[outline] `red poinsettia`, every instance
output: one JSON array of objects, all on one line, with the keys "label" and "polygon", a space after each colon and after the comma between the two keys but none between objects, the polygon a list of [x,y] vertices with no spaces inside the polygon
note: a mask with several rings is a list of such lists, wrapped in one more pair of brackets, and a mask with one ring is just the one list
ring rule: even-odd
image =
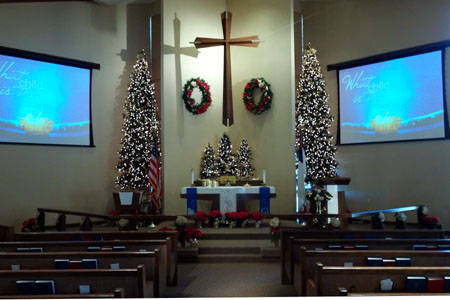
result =
[{"label": "red poinsettia", "polygon": [[220,217],[223,215],[217,210],[212,210],[208,215],[209,218],[211,218],[215,219]]},{"label": "red poinsettia", "polygon": [[24,228],[31,227],[35,225],[36,225],[36,219],[34,218],[30,218],[26,220],[25,220],[22,225]]},{"label": "red poinsettia", "polygon": [[203,236],[202,235],[201,231],[198,228],[194,227],[187,227],[185,231],[184,239],[187,241],[188,241],[195,238],[198,239]]},{"label": "red poinsettia", "polygon": [[238,216],[237,212],[229,212],[225,213],[226,218],[229,220],[235,220],[239,217]]},{"label": "red poinsettia", "polygon": [[260,212],[258,211],[254,211],[252,214],[252,218],[256,221],[262,220],[262,216]]},{"label": "red poinsettia", "polygon": [[242,211],[238,212],[238,219],[240,220],[244,220],[250,217],[250,214],[246,211]]},{"label": "red poinsettia", "polygon": [[198,220],[202,221],[206,221],[207,220],[207,216],[205,212],[201,210],[200,210],[196,212],[196,216]]}]

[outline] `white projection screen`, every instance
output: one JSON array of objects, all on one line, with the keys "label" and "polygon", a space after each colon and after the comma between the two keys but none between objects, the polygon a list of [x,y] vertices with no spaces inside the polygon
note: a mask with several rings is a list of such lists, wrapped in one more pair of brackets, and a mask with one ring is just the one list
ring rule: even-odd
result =
[{"label": "white projection screen", "polygon": [[101,67],[95,64],[30,52],[15,49],[0,47],[0,143],[61,145],[70,146],[93,146],[91,114],[91,73],[93,68]]},{"label": "white projection screen", "polygon": [[338,69],[339,107],[339,144],[354,144],[405,141],[410,140],[443,139],[447,137],[447,123],[445,101],[443,64],[444,50],[436,50],[392,59],[345,68]]}]

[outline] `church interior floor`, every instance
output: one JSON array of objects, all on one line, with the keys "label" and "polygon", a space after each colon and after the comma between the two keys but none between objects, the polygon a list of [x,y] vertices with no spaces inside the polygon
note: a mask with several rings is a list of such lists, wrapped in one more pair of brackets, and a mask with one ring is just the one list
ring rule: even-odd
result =
[{"label": "church interior floor", "polygon": [[270,297],[295,296],[295,288],[291,285],[282,285],[280,275],[280,266],[276,263],[180,263],[178,266],[178,286],[168,287],[163,296],[169,298],[198,297]]}]

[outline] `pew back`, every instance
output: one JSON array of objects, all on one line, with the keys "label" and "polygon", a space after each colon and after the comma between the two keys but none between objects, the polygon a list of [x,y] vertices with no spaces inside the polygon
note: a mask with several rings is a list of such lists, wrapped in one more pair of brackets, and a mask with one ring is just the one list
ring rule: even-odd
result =
[{"label": "pew back", "polygon": [[286,279],[288,284],[293,284],[296,279],[294,274],[295,264],[298,264],[300,255],[300,248],[303,247],[309,250],[313,250],[319,248],[326,250],[329,245],[354,246],[359,245],[367,245],[369,250],[412,250],[414,245],[418,244],[433,245],[435,246],[440,245],[450,245],[450,239],[297,239],[291,237],[288,244],[289,254],[285,259],[284,266],[282,263],[282,272],[285,272]]},{"label": "pew back", "polygon": [[174,273],[171,275],[170,271],[174,269],[172,266],[176,264],[176,259],[170,254],[171,242],[169,236],[166,239],[156,240],[129,240],[115,241],[111,240],[99,241],[67,241],[63,242],[55,241],[34,241],[12,242],[0,242],[0,251],[5,252],[16,252],[18,248],[42,248],[44,252],[85,252],[90,247],[111,248],[115,246],[125,246],[127,251],[138,251],[145,248],[148,251],[153,251],[156,249],[160,249],[160,268],[159,273],[161,292],[169,284]]},{"label": "pew back", "polygon": [[411,266],[450,266],[450,252],[446,251],[424,251],[402,250],[344,250],[339,250],[335,251],[329,250],[318,251],[312,250],[307,250],[302,247],[300,251],[300,263],[296,264],[295,273],[295,287],[298,295],[306,295],[306,281],[313,278],[316,264],[320,262],[324,266],[342,266],[346,263],[351,262],[355,266],[367,266],[367,257],[378,257],[386,259],[394,259],[398,257],[406,257],[411,258]]},{"label": "pew back", "polygon": [[178,237],[176,231],[96,231],[92,231],[88,232],[84,231],[66,231],[62,232],[41,232],[17,233],[13,236],[15,241],[63,241],[86,240],[90,240],[90,241],[98,239],[107,240],[139,240],[162,239],[170,238],[171,246],[171,252],[170,257],[171,257],[170,272],[171,277],[169,282],[172,286],[177,284],[177,249]]},{"label": "pew back", "polygon": [[73,294],[78,292],[80,285],[90,285],[91,293],[111,293],[118,287],[123,288],[124,292],[124,297],[129,298],[153,297],[153,289],[152,284],[145,284],[145,272],[144,268],[141,264],[138,268],[128,269],[120,269],[106,270],[102,269],[92,270],[22,270],[18,271],[4,270],[0,270],[0,279],[2,283],[1,293],[3,296],[12,295],[16,295],[16,280],[54,280],[56,294]]},{"label": "pew back", "polygon": [[144,266],[147,282],[153,282],[153,293],[154,297],[159,297],[161,292],[163,292],[165,287],[161,285],[159,274],[160,264],[159,255],[160,251],[157,249],[152,252],[52,252],[30,253],[0,253],[0,270],[6,270],[11,269],[11,265],[20,265],[22,270],[54,269],[54,259],[61,259],[77,260],[88,259],[97,259],[99,269],[110,269],[111,264],[119,264],[120,268],[128,269],[129,268],[136,268],[139,264]]},{"label": "pew back", "polygon": [[344,288],[353,293],[366,293],[379,292],[380,280],[388,278],[394,280],[393,292],[403,292],[406,288],[406,276],[446,276],[450,274],[450,267],[359,267],[348,267],[324,266],[320,263],[316,263],[316,272],[313,280],[307,280],[307,296],[340,296],[338,287]]}]

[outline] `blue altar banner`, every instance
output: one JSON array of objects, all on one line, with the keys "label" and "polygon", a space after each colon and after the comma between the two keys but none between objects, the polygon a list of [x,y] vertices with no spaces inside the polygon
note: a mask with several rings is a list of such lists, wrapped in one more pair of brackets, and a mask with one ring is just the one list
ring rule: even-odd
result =
[{"label": "blue altar banner", "polygon": [[270,214],[270,188],[268,187],[260,187],[260,212],[264,214]]},{"label": "blue altar banner", "polygon": [[195,215],[195,214],[197,211],[197,188],[188,188],[186,189],[187,203],[187,215]]}]

